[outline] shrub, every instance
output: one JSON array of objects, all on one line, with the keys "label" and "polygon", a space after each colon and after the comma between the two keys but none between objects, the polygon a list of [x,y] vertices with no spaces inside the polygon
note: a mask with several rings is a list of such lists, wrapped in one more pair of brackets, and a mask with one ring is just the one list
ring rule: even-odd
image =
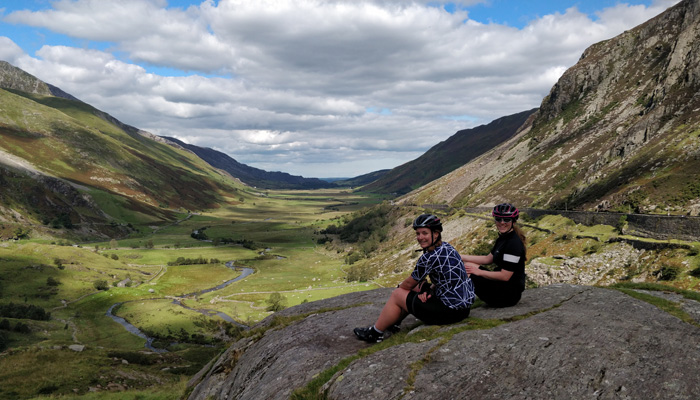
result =
[{"label": "shrub", "polygon": [[358,252],[353,252],[346,256],[345,261],[348,265],[351,265],[358,261],[362,258],[362,255]]},{"label": "shrub", "polygon": [[206,259],[201,256],[197,258],[191,258],[179,257],[175,260],[167,263],[168,266],[189,265],[214,264],[218,264],[221,263],[220,259],[214,258]]},{"label": "shrub", "polygon": [[205,232],[204,232],[207,228],[208,227],[204,227],[193,231],[190,236],[195,239],[198,240],[208,240],[209,238]]},{"label": "shrub", "polygon": [[[381,242],[386,240],[388,232],[388,228],[391,222],[390,211],[392,210],[392,206],[388,204],[382,204],[354,214],[351,219],[343,226],[337,230],[339,230],[340,239],[346,242],[353,243],[361,243],[366,241]],[[330,233],[327,228],[325,233]]]},{"label": "shrub", "polygon": [[625,229],[627,225],[627,216],[625,215],[620,216],[620,217],[616,226],[616,228],[620,234],[623,234]]},{"label": "shrub", "polygon": [[57,385],[53,384],[48,384],[48,385],[41,387],[37,392],[37,394],[42,395],[48,395],[53,393],[57,391],[59,388]]},{"label": "shrub", "polygon": [[98,290],[108,290],[109,288],[108,284],[106,280],[98,280],[93,283],[94,287]]},{"label": "shrub", "polygon": [[340,232],[340,230],[336,225],[332,224],[325,229],[321,231],[321,233],[326,234],[339,234]]},{"label": "shrub", "polygon": [[19,240],[20,239],[25,239],[29,238],[30,231],[29,228],[19,227],[18,227],[14,230],[13,235],[13,239]]},{"label": "shrub", "polygon": [[31,331],[28,325],[25,324],[18,321],[13,330],[16,332],[22,333],[23,334],[27,334]]},{"label": "shrub", "polygon": [[680,266],[670,265],[664,265],[659,271],[659,280],[665,281],[669,281],[674,280],[680,275],[681,271]]},{"label": "shrub", "polygon": [[56,286],[60,285],[60,282],[56,279],[52,277],[48,277],[46,281],[47,286]]},{"label": "shrub", "polygon": [[130,364],[147,365],[152,365],[156,363],[158,358],[151,355],[133,351],[109,351],[107,355],[112,358],[117,358],[125,360]]},{"label": "shrub", "polygon": [[43,308],[29,304],[20,304],[8,303],[10,304],[0,305],[0,317],[23,319],[42,320],[50,320],[51,314],[46,312]]},{"label": "shrub", "polygon": [[594,254],[598,253],[603,246],[603,244],[599,242],[595,241],[591,243],[586,245],[583,250],[584,254]]},{"label": "shrub", "polygon": [[360,282],[366,282],[372,279],[374,271],[370,265],[366,263],[359,263],[361,264],[356,264],[348,268],[346,280],[349,282],[357,281]]},{"label": "shrub", "polygon": [[690,275],[697,278],[700,278],[700,267],[698,267],[690,271]]},{"label": "shrub", "polygon": [[573,227],[569,226],[567,226],[558,232],[554,239],[556,241],[568,241],[574,239],[576,235],[576,231]]}]

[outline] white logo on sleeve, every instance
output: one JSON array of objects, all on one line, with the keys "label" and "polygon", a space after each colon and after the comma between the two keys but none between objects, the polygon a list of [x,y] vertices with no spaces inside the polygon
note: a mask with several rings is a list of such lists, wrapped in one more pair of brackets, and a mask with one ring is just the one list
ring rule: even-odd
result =
[{"label": "white logo on sleeve", "polygon": [[503,256],[503,260],[507,262],[516,263],[518,263],[521,257],[509,254],[504,254]]}]

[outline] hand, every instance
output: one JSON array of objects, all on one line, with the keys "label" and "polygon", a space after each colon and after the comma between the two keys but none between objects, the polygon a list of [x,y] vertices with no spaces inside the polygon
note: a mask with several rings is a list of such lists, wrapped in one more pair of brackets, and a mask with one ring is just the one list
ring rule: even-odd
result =
[{"label": "hand", "polygon": [[468,274],[471,275],[479,276],[481,270],[479,269],[479,265],[472,263],[465,263],[465,269]]},{"label": "hand", "polygon": [[423,302],[425,303],[430,297],[433,297],[427,292],[423,292],[425,293],[420,293],[417,297]]}]

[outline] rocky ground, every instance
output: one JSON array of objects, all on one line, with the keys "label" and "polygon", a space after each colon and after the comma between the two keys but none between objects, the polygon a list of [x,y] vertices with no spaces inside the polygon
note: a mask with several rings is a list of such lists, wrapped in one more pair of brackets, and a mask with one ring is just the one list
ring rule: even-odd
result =
[{"label": "rocky ground", "polygon": [[[619,243],[607,248],[603,252],[575,257],[560,255],[544,259],[533,259],[527,267],[528,278],[538,286],[550,285],[556,283],[571,283],[585,285],[608,285],[616,282],[628,275],[628,267],[632,265],[640,265],[645,254],[645,250],[638,250],[627,244]],[[644,272],[635,278],[640,281],[644,281],[648,272]]]},{"label": "rocky ground", "polygon": [[[424,399],[429,398],[462,399],[468,398],[491,399],[591,398],[606,399],[692,399],[700,392],[700,325],[687,323],[643,301],[635,299],[617,290],[567,284],[555,284],[535,289],[527,289],[518,306],[501,309],[482,307],[474,309],[468,321],[434,330],[409,317],[402,325],[402,332],[380,344],[368,344],[355,339],[351,329],[373,323],[392,289],[382,289],[350,294],[294,307],[278,313],[278,317],[297,317],[283,327],[272,327],[273,318],[262,321],[257,328],[269,327],[263,334],[240,340],[192,381],[194,389],[189,399],[227,398],[266,399],[287,399],[295,388],[303,387],[325,370],[337,366],[337,372],[322,385],[328,399]],[[484,320],[501,323],[495,327],[470,330],[470,326]],[[697,310],[698,302],[675,298],[692,309]],[[690,312],[699,324],[700,314]]]}]

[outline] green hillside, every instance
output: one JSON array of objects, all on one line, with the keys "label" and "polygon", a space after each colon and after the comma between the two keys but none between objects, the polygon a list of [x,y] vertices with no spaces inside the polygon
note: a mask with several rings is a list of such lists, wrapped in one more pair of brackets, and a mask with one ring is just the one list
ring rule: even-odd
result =
[{"label": "green hillside", "polygon": [[[0,89],[0,149],[5,155],[1,159],[19,159],[37,173],[28,175],[19,173],[15,164],[0,162],[4,177],[16,183],[7,186],[1,195],[6,199],[1,206],[14,209],[35,223],[45,224],[60,214],[68,214],[72,224],[105,222],[132,223],[142,219],[169,220],[174,217],[173,210],[197,210],[214,208],[224,203],[238,202],[247,195],[238,192],[242,187],[191,153],[141,135],[137,130],[120,123],[99,110],[79,101],[43,95]],[[91,211],[83,212],[72,203],[81,197]],[[45,201],[46,199],[63,197],[63,201]]]}]

